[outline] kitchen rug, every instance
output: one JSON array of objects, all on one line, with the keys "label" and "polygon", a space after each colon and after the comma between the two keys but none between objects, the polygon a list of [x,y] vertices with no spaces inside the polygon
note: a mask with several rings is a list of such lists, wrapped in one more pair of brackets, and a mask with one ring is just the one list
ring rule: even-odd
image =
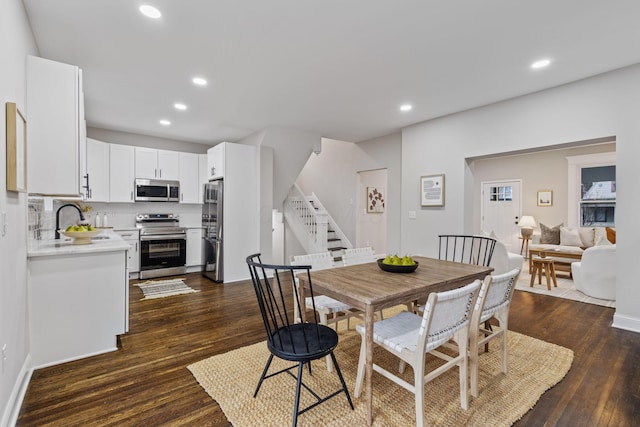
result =
[{"label": "kitchen rug", "polygon": [[[491,341],[489,353],[481,353],[479,360],[479,397],[470,399],[468,411],[460,408],[459,376],[457,369],[453,369],[425,385],[425,425],[444,426],[510,426],[534,406],[543,393],[562,380],[569,370],[573,360],[573,352],[566,348],[508,330],[508,374],[501,374],[500,345]],[[253,426],[285,426],[291,424],[295,390],[295,379],[287,375],[279,375],[265,380],[256,398],[252,396],[269,353],[265,341],[211,357],[187,366],[197,381],[219,405],[231,424],[236,427]],[[376,372],[373,377],[373,426],[415,426],[415,396]],[[365,426],[366,400],[364,393],[353,401],[356,410],[351,411],[344,395],[339,395],[298,417],[298,426]],[[342,332],[335,354],[350,392],[354,389],[360,346],[360,335],[352,330]],[[321,395],[340,388],[335,371],[328,374],[324,358],[313,362],[313,376],[305,375],[304,382]],[[374,361],[389,370],[397,372],[398,360],[388,352],[374,348]],[[302,391],[300,409],[316,400],[307,392]],[[275,357],[270,372],[292,365]],[[413,383],[413,371],[409,366],[403,375],[404,380]],[[433,357],[427,357],[428,370],[438,363]]]},{"label": "kitchen rug", "polygon": [[176,295],[198,292],[200,290],[195,290],[184,283],[185,278],[178,278],[176,279],[147,281],[134,284],[140,288],[145,296],[140,300],[160,298]]}]

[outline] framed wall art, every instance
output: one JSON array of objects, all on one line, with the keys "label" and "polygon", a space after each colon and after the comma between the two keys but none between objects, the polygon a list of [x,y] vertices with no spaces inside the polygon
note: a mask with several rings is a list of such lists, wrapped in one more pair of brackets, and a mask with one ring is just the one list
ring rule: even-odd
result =
[{"label": "framed wall art", "polygon": [[367,187],[367,213],[384,213],[385,207],[384,188],[380,187]]},{"label": "framed wall art", "polygon": [[553,198],[553,191],[551,190],[539,190],[537,193],[537,206],[544,206],[548,207],[552,206]]},{"label": "framed wall art", "polygon": [[16,103],[6,102],[6,151],[7,155],[6,162],[6,169],[7,173],[6,180],[6,187],[8,191],[27,192],[26,165],[27,124],[25,118],[17,107]]},{"label": "framed wall art", "polygon": [[421,176],[420,181],[421,206],[426,207],[433,207],[444,206],[445,198],[445,174],[436,174],[434,175]]}]

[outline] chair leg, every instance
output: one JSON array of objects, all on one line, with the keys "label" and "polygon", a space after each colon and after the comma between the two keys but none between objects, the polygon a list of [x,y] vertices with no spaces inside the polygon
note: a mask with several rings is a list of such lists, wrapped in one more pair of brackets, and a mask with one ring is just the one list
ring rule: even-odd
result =
[{"label": "chair leg", "polygon": [[[468,366],[468,354],[467,350],[468,344],[468,340],[467,333],[460,333],[463,331],[459,331],[461,338],[458,343],[460,354],[464,356],[461,362],[458,366],[459,370],[460,384],[460,389],[461,405],[462,409],[467,410],[468,408],[468,384],[467,380]],[[477,347],[473,350],[477,353]]]},{"label": "chair leg", "polygon": [[[320,316],[320,323],[324,325],[328,325],[328,318],[326,313],[321,311]],[[332,373],[332,364],[330,356],[326,356],[327,371]],[[337,327],[338,323],[334,321],[334,327],[337,332]]]},{"label": "chair leg", "polygon": [[415,363],[412,366],[414,370],[414,386],[416,418],[416,427],[424,427],[424,388],[425,364],[423,359],[422,363]]},{"label": "chair leg", "polygon": [[264,368],[258,384],[255,391],[253,396],[254,398],[256,397],[261,386],[264,380],[271,363],[272,363],[273,358],[273,354],[270,354],[270,355],[266,364]]},{"label": "chair leg", "polygon": [[365,339],[363,335],[362,338],[360,352],[358,366],[356,380],[355,384],[354,393],[355,398],[359,397],[361,393],[365,372],[366,352],[365,343]]},{"label": "chair leg", "polygon": [[479,331],[470,331],[469,343],[469,362],[468,360],[470,375],[470,381],[471,395],[474,397],[478,397],[478,372],[479,356],[478,352],[479,338]]},{"label": "chair leg", "polygon": [[530,276],[531,274],[530,281],[530,287],[533,287],[534,285],[536,274],[536,264],[533,264],[530,270]]},{"label": "chair leg", "polygon": [[339,378],[342,385],[342,388],[345,393],[350,406],[353,411],[354,407],[349,393],[345,382],[338,364],[334,354],[335,353],[331,352],[330,356],[336,369],[336,372]]},{"label": "chair leg", "polygon": [[295,401],[294,405],[293,420],[292,427],[296,427],[297,423],[298,412],[299,412],[300,393],[302,382],[302,376],[303,372],[304,362],[299,362],[298,367],[298,372],[296,390]]}]

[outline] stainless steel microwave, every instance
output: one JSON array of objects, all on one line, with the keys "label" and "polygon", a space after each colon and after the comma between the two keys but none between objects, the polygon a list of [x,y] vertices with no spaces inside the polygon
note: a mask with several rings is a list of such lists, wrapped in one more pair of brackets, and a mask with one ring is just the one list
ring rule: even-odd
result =
[{"label": "stainless steel microwave", "polygon": [[135,179],[135,201],[169,201],[178,202],[180,197],[179,181],[160,180],[142,179]]}]

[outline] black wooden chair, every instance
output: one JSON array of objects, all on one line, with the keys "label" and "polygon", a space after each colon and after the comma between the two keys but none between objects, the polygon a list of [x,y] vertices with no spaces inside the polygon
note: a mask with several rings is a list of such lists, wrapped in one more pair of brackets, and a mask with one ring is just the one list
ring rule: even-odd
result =
[{"label": "black wooden chair", "polygon": [[495,239],[489,237],[468,235],[439,235],[439,259],[469,264],[485,266],[489,266],[496,243]]},{"label": "black wooden chair", "polygon": [[[315,303],[313,307],[313,322],[295,323],[293,302],[300,314],[306,309],[304,301],[301,302],[295,289],[295,274],[306,274],[310,285],[309,296],[314,297],[310,274],[311,266],[287,266],[262,264],[259,253],[246,257],[267,335],[267,344],[270,354],[253,396],[256,397],[264,380],[271,377],[285,372],[297,380],[292,426],[296,426],[298,416],[323,402],[344,392],[353,411],[354,407],[338,364],[333,352],[338,343],[338,336],[335,330],[318,322]],[[311,361],[320,359],[326,356],[330,356],[342,386],[342,388],[322,398],[301,381],[305,363],[311,375]],[[268,374],[268,371],[274,356],[287,361],[296,362],[296,365]],[[315,396],[316,402],[299,411],[301,386]],[[298,367],[297,377],[290,371]]]}]

